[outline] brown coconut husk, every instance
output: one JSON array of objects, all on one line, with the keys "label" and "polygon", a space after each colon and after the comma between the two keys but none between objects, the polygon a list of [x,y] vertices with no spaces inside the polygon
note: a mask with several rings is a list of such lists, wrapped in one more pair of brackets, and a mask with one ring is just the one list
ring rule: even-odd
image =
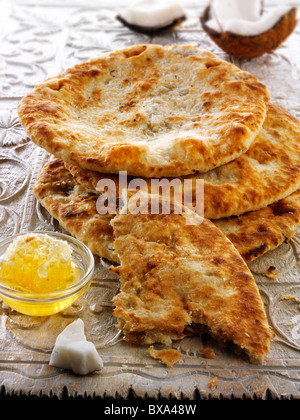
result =
[{"label": "brown coconut husk", "polygon": [[210,38],[224,51],[228,54],[236,58],[240,59],[244,58],[249,59],[259,57],[266,53],[270,53],[279,47],[289,36],[293,31],[297,23],[297,8],[293,7],[270,29],[256,36],[244,36],[222,31],[218,32],[208,27],[206,23],[209,19],[210,13],[210,5],[205,8],[203,15],[200,18],[201,25]]}]

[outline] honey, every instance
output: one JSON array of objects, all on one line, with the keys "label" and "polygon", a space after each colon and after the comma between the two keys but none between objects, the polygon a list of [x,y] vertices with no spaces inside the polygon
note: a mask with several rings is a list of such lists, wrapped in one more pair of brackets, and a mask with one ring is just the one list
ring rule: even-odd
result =
[{"label": "honey", "polygon": [[[0,267],[0,279],[1,285],[19,293],[23,298],[10,299],[10,297],[0,296],[6,303],[17,311],[31,315],[46,315],[60,311],[70,305],[85,290],[80,290],[79,294],[63,294],[61,299],[54,298],[53,300],[47,298],[56,294],[60,297],[60,292],[78,282],[81,276],[81,270],[72,257],[72,249],[67,241],[57,239],[46,234],[30,234],[18,236],[8,247],[3,257]],[[36,293],[39,299],[31,299]]]}]

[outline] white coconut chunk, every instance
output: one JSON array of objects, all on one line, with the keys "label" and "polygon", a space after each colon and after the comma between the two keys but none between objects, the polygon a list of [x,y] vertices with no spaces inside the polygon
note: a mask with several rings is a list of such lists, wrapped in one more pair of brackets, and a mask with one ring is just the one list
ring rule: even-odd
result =
[{"label": "white coconut chunk", "polygon": [[57,337],[54,348],[51,354],[49,364],[62,369],[70,370],[79,375],[86,375],[89,373],[103,369],[103,362],[94,345],[92,342],[87,341],[84,331],[84,324],[82,320],[78,319],[66,327]]},{"label": "white coconut chunk", "polygon": [[121,18],[129,24],[147,28],[147,27],[151,28],[162,27],[167,26],[176,20],[184,16],[185,15],[184,11],[182,7],[179,3],[170,1],[152,0],[143,0],[133,4],[123,11],[120,15]]},{"label": "white coconut chunk", "polygon": [[[256,4],[256,1],[251,0],[247,2],[240,2],[232,0],[219,0],[214,6],[210,21],[209,19],[206,24],[212,29],[218,32],[229,32],[237,35],[246,36],[253,36],[261,34],[267,31],[276,25],[276,23],[292,8],[289,6],[279,6],[275,7],[268,12],[257,17],[257,9],[251,9],[250,4]],[[225,3],[231,3],[231,13],[227,8],[226,12]],[[236,3],[240,3],[244,4],[244,7],[238,7]],[[225,4],[221,7],[219,6],[223,3]],[[247,8],[245,4],[248,4]]]},{"label": "white coconut chunk", "polygon": [[55,345],[62,345],[67,344],[70,342],[77,342],[86,341],[86,338],[84,330],[84,325],[83,321],[80,318],[70,324],[57,336]]}]

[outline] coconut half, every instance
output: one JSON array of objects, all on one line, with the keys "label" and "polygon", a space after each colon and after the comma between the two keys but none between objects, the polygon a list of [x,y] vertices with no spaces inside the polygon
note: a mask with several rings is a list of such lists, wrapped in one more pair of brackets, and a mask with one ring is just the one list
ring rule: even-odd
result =
[{"label": "coconut half", "polygon": [[126,26],[135,31],[143,33],[153,33],[170,28],[182,22],[186,16],[183,8],[178,2],[170,0],[165,1],[157,0],[143,0],[135,3],[128,7],[119,14],[116,18]]},{"label": "coconut half", "polygon": [[293,31],[297,23],[297,8],[289,6],[277,6],[264,13],[262,0],[213,0],[206,8],[200,19],[203,29],[216,44],[224,51],[230,55],[239,58],[255,58],[273,51],[283,43]]}]

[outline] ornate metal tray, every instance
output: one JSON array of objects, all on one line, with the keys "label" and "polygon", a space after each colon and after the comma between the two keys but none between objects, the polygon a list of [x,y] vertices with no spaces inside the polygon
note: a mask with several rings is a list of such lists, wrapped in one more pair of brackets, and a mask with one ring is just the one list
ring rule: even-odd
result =
[{"label": "ornate metal tray", "polygon": [[[0,395],[24,395],[68,397],[84,396],[95,397],[167,397],[196,399],[201,398],[300,398],[300,231],[292,241],[252,263],[251,267],[260,289],[269,321],[276,335],[264,366],[255,366],[227,351],[221,349],[206,335],[195,338],[188,338],[173,344],[183,355],[181,362],[169,369],[150,357],[146,347],[137,347],[124,342],[112,316],[111,300],[118,286],[118,279],[108,272],[109,262],[98,259],[96,274],[91,287],[71,308],[55,316],[35,318],[18,314],[0,302]],[[124,3],[111,1],[39,1],[34,5],[31,0],[1,2],[0,33],[1,39],[0,66],[0,239],[21,231],[38,230],[62,230],[36,202],[32,192],[35,179],[49,155],[29,141],[18,121],[16,106],[21,97],[37,83],[76,63],[84,61],[103,52],[137,43],[176,43],[197,45],[212,51],[227,60],[232,60],[210,41],[200,27],[199,18],[206,1],[182,2],[189,17],[179,27],[151,36],[134,32],[123,26],[115,17]],[[300,29],[299,24],[294,33],[276,52],[251,61],[234,61],[238,66],[251,72],[269,87],[272,99],[280,103],[300,119],[300,64],[299,59]],[[82,377],[49,366],[49,357],[57,335],[69,322],[81,316],[87,329],[87,339],[94,342],[104,362],[104,371]],[[216,359],[205,359],[201,352],[202,347],[214,348]],[[264,274],[271,265],[277,268],[278,276],[271,278]],[[275,0],[269,0],[268,6],[276,4]]]}]

